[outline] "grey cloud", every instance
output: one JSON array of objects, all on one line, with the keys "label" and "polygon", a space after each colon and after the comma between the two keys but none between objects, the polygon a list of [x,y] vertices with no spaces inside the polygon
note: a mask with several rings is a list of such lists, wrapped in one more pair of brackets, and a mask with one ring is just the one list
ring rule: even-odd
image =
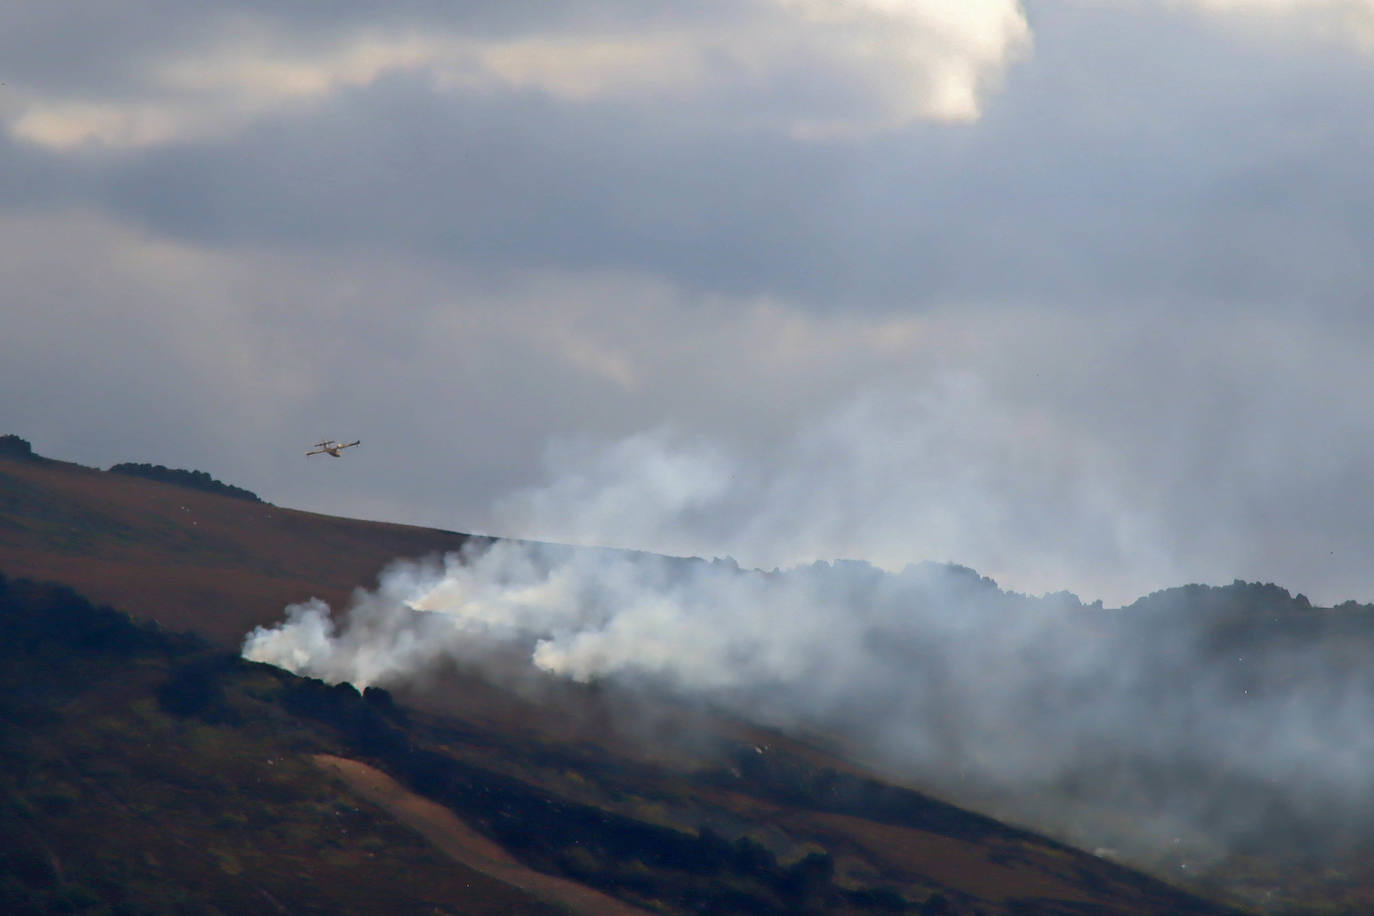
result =
[{"label": "grey cloud", "polygon": [[5,165],[0,170],[0,216],[15,212],[45,213],[73,206],[86,206],[99,194],[100,182],[92,172],[78,165],[59,159],[19,142],[0,131],[0,161]]},{"label": "grey cloud", "polygon": [[[853,539],[894,559],[954,559],[1001,574],[1024,546],[1042,547],[1038,584],[1128,596],[1136,583],[1271,578],[1325,600],[1372,596],[1362,556],[1372,438],[1357,392],[1368,390],[1370,192],[1362,152],[1370,146],[1368,61],[1354,54],[1249,42],[1183,13],[1059,5],[1035,7],[1036,55],[1013,69],[978,124],[926,125],[839,141],[799,141],[780,128],[792,94],[833,106],[847,92],[810,73],[755,86],[727,74],[702,96],[673,105],[611,100],[574,104],[532,91],[457,92],[402,74],[259,115],[234,131],[137,150],[84,148],[61,153],[0,138],[8,277],[3,306],[27,318],[2,339],[7,425],[56,455],[99,464],[141,459],[203,468],[286,504],[459,528],[499,528],[491,503],[514,488],[538,487],[545,440],[583,436],[590,452],[664,425],[731,454],[760,481],[786,476],[797,494],[832,480],[797,457],[798,444],[867,392],[926,392],[942,372],[977,377],[986,400],[968,409],[970,425],[1035,422],[1103,462],[1103,505],[1141,511],[1157,564],[1096,536],[1111,513],[1062,508],[1073,487],[1005,429],[990,456],[972,434],[950,439],[948,467],[984,466],[1003,505],[987,540],[903,541],[899,515],[880,499],[859,499],[888,538]],[[297,439],[361,435],[368,449],[324,478],[298,461]],[[111,33],[136,59],[210,22],[173,11],[166,35]],[[863,520],[854,515],[815,544],[840,551]],[[63,336],[55,315],[88,315],[86,335]],[[127,272],[127,251],[156,251],[143,274]],[[314,6],[281,12],[279,24],[327,15]],[[700,553],[725,529],[718,520],[696,531]],[[46,235],[33,229],[56,214],[79,214]],[[1069,449],[1059,474],[1092,465]],[[92,62],[121,89],[114,60]],[[422,3],[396,14],[422,22]]]},{"label": "grey cloud", "polygon": [[139,69],[149,52],[194,42],[206,32],[207,18],[204,11],[190,4],[167,3],[162,0],[132,0],[119,6],[74,2],[32,4],[17,0],[0,4],[0,14],[7,25],[0,39],[0,79],[12,86],[38,86],[51,91],[75,90],[85,93],[126,93],[138,87],[142,77]]},{"label": "grey cloud", "polygon": [[364,28],[454,28],[483,37],[504,37],[528,33],[533,23],[540,30],[568,29],[582,24],[651,23],[670,14],[675,22],[713,16],[748,4],[716,4],[717,13],[695,12],[657,0],[634,3],[623,0],[583,0],[552,5],[521,0],[498,4],[433,0],[402,0],[382,6],[366,2],[313,3],[270,0],[236,0],[211,5],[179,3],[174,0],[129,0],[116,6],[72,0],[39,4],[8,0],[0,8],[6,27],[0,38],[0,77],[55,89],[76,89],[95,94],[128,92],[146,76],[143,67],[171,49],[204,49],[235,30],[256,29],[285,44],[318,45]]},{"label": "grey cloud", "polygon": [[[1374,281],[1362,252],[1374,207],[1360,152],[1372,143],[1366,118],[1304,128],[1315,92],[1323,105],[1363,111],[1374,105],[1360,62],[1338,57],[1319,63],[1237,43],[1189,19],[1161,20],[1118,10],[1076,11],[1043,17],[1036,59],[1017,68],[981,123],[967,126],[919,124],[893,135],[833,143],[801,142],[769,129],[739,130],[720,106],[756,110],[770,102],[739,87],[733,96],[673,105],[564,103],[530,91],[469,95],[437,91],[423,78],[398,76],[262,119],[223,141],[202,141],[70,167],[100,182],[109,207],[170,235],[212,244],[279,244],[424,252],[470,265],[636,271],[703,293],[780,295],[821,308],[917,309],[958,301],[1071,305],[1093,309],[1156,307],[1162,301],[1353,310]],[[799,76],[787,94],[821,96],[826,88]],[[1169,55],[1141,53],[1142,32]]]},{"label": "grey cloud", "polygon": [[469,101],[438,96],[417,81],[396,78],[370,90],[348,93],[319,117],[283,119],[257,127],[227,148],[197,147],[161,150],[112,169],[105,176],[112,206],[167,234],[218,242],[296,241],[305,245],[413,249],[472,264],[638,270],[725,291],[784,284],[777,268],[823,249],[825,195],[797,195],[799,185],[825,189],[835,168],[833,152],[794,149],[779,138],[733,136],[725,131],[601,107],[571,109],[531,95]]}]

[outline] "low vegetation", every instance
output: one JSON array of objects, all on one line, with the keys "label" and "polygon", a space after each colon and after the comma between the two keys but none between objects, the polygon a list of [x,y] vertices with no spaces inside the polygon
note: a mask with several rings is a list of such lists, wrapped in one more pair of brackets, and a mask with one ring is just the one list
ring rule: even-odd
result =
[{"label": "low vegetation", "polygon": [[113,465],[108,472],[135,476],[259,503],[263,502],[258,495],[246,489],[219,481],[204,471],[167,468],[159,464],[125,462]]},{"label": "low vegetation", "polygon": [[[987,913],[1218,913],[1222,910],[1131,872],[911,793],[813,766],[791,752],[734,744],[693,772],[622,762],[595,748],[559,748],[405,709],[383,690],[328,685],[217,651],[195,637],[172,634],[87,601],[68,588],[0,577],[0,764],[0,911],[7,913],[511,913],[543,914],[564,911],[553,902],[458,864],[320,771],[310,760],[319,753],[364,761],[452,811],[531,869],[568,878],[653,913]],[[1014,883],[963,881],[960,887],[874,844],[866,829],[947,844],[1052,894],[1018,896]],[[518,775],[552,771],[579,789],[570,793]]]},{"label": "low vegetation", "polygon": [[0,457],[19,460],[41,460],[33,451],[29,441],[13,434],[0,435]]}]

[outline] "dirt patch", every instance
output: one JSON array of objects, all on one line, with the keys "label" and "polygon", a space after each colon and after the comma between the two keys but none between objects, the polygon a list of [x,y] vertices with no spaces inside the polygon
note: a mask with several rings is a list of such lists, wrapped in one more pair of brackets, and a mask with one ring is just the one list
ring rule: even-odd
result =
[{"label": "dirt patch", "polygon": [[447,808],[413,793],[383,772],[361,762],[326,754],[316,754],[312,759],[316,765],[338,777],[356,794],[386,810],[400,821],[418,832],[443,853],[461,864],[550,902],[589,916],[647,916],[647,912],[573,881],[537,872],[521,864],[497,844],[468,826]]}]

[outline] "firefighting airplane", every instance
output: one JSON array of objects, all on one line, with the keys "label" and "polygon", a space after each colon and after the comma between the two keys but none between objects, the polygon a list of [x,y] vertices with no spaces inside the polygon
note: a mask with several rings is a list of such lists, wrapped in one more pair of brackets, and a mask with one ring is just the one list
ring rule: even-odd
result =
[{"label": "firefighting airplane", "polygon": [[341,450],[350,447],[356,446],[360,444],[360,440],[356,440],[352,442],[340,444],[332,440],[325,440],[316,443],[312,450],[306,452],[306,457],[318,454],[327,454],[335,458],[340,457]]}]

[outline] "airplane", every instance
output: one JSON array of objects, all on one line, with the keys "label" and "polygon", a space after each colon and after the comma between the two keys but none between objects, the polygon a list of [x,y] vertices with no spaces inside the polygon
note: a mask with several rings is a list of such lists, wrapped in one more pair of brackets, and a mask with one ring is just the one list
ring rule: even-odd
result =
[{"label": "airplane", "polygon": [[339,457],[342,449],[359,445],[361,440],[356,440],[352,442],[340,444],[330,440],[325,440],[316,443],[312,450],[306,452],[306,457],[318,454],[327,454],[335,458]]}]

